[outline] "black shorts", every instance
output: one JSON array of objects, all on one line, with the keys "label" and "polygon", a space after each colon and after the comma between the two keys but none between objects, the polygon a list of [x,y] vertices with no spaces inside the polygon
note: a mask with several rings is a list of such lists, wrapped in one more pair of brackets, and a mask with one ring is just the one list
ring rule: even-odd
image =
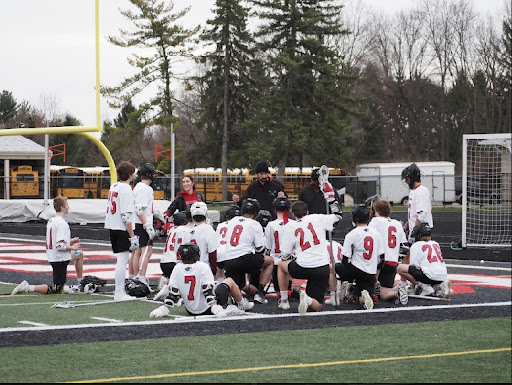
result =
[{"label": "black shorts", "polygon": [[389,288],[393,288],[396,277],[396,273],[397,267],[385,263],[382,268],[379,274],[378,279],[382,287]]},{"label": "black shorts", "polygon": [[69,261],[50,262],[53,272],[53,281],[54,285],[62,285],[62,286],[66,283],[67,273],[67,267],[70,261],[68,260]]},{"label": "black shorts", "polygon": [[144,229],[142,224],[136,223],[138,224],[135,224],[134,234],[138,236],[139,236],[139,247],[153,246],[153,240],[150,240],[148,234],[145,229]]},{"label": "black shorts", "polygon": [[225,276],[232,278],[235,282],[241,289],[246,286],[246,278],[245,274],[251,274],[251,285],[255,283],[254,277],[259,277],[264,260],[263,254],[253,254],[251,253],[231,260],[224,261]]},{"label": "black shorts", "polygon": [[110,239],[112,247],[113,253],[116,254],[122,252],[129,251],[130,245],[130,238],[128,232],[124,230],[114,230],[110,229]]},{"label": "black shorts", "polygon": [[306,268],[302,267],[294,260],[288,264],[288,272],[293,278],[300,279],[307,279],[306,294],[310,297],[316,299],[321,304],[323,305],[325,293],[329,284],[329,279],[330,269],[329,265],[312,268]]},{"label": "black shorts", "polygon": [[355,279],[356,287],[356,293],[358,298],[363,290],[367,290],[371,297],[374,292],[375,274],[370,274],[363,271],[356,267],[350,263],[344,264],[340,263],[336,263],[335,270],[339,277],[342,282],[344,281],[353,282]]},{"label": "black shorts", "polygon": [[175,262],[168,262],[164,263],[160,263],[160,266],[162,271],[162,275],[167,278],[170,278],[172,272],[176,264]]},{"label": "black shorts", "polygon": [[413,265],[409,265],[408,273],[413,276],[414,279],[420,282],[427,284],[434,285],[442,283],[442,281],[435,281],[431,279],[425,275],[420,267]]}]

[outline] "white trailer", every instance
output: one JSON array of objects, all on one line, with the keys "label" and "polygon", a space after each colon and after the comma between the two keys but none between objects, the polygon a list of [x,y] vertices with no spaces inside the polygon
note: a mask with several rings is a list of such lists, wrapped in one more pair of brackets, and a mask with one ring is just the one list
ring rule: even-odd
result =
[{"label": "white trailer", "polygon": [[[401,171],[414,162],[401,162],[397,163],[369,163],[356,166],[356,174],[359,181],[376,181],[377,192],[380,198],[390,201],[393,204],[408,204],[409,189],[401,179]],[[451,162],[441,161],[435,162],[416,162],[421,172],[421,181],[429,190],[432,196],[433,202],[452,203],[456,201],[455,190],[455,164]]]}]

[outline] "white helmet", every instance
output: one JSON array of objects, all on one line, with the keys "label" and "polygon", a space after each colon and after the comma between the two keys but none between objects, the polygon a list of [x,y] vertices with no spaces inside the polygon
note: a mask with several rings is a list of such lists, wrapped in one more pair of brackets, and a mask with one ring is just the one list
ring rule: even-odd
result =
[{"label": "white helmet", "polygon": [[190,208],[190,210],[192,218],[196,216],[203,216],[206,218],[208,213],[207,206],[204,202],[195,202],[197,203],[192,204]]}]

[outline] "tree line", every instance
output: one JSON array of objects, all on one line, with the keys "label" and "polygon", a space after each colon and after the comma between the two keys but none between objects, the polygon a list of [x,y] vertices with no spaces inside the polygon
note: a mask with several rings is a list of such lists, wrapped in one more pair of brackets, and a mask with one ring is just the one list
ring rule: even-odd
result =
[{"label": "tree line", "polygon": [[[155,144],[171,147],[171,125],[176,135],[176,171],[194,167],[221,167],[225,175],[227,168],[253,167],[258,160],[265,159],[278,169],[325,164],[349,170],[363,162],[422,161],[451,160],[461,167],[462,134],[510,132],[512,124],[511,67],[512,26],[510,4],[504,0],[500,16],[479,15],[469,0],[418,0],[414,7],[388,16],[377,13],[361,0],[344,1],[332,0],[216,0],[211,19],[192,28],[185,28],[180,21],[190,8],[176,10],[173,1],[155,0],[129,0],[131,8],[119,11],[133,26],[107,38],[111,44],[126,48],[134,72],[117,85],[102,85],[101,93],[119,113],[116,119],[104,122],[103,141],[110,150],[115,161],[130,160],[135,163],[153,161]],[[24,102],[18,102],[8,90],[0,94],[0,125],[9,128],[22,121],[33,127],[43,127],[46,114]],[[68,163],[103,163],[102,156],[79,136],[52,135],[51,144],[66,141],[75,150],[68,153]],[[80,124],[70,115],[53,117],[52,126]],[[192,70],[180,74],[178,61],[193,61]],[[170,172],[170,161],[164,158],[156,165],[161,171]]]}]

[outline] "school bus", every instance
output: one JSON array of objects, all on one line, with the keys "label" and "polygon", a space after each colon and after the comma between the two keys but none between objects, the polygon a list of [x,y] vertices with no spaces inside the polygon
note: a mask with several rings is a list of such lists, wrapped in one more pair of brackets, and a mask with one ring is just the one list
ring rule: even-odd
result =
[{"label": "school bus", "polygon": [[21,165],[10,168],[10,197],[13,198],[39,197],[39,175],[38,171],[33,169],[32,166],[26,165]]},{"label": "school bus", "polygon": [[50,166],[50,192],[52,197],[55,197],[59,195],[65,196],[69,198],[79,198],[83,199],[92,197],[88,190],[85,187],[85,179],[86,175],[83,170],[76,167],[62,166]]},{"label": "school bus", "polygon": [[[153,192],[154,200],[164,200],[165,198],[165,189],[166,185],[165,180],[165,175],[162,171],[158,170],[156,170],[152,185],[150,186],[153,188]],[[135,184],[135,179],[131,184],[132,188],[134,188],[136,183]],[[108,194],[108,187],[107,189],[107,196]]]},{"label": "school bus", "polygon": [[[196,190],[201,193],[206,201],[217,202],[222,200],[222,172],[220,168],[197,168],[184,170],[184,175],[191,176],[194,180]],[[305,167],[301,168],[295,167],[286,167],[284,174],[284,181],[283,183],[285,191],[291,200],[296,200],[303,187],[309,183],[313,167]],[[232,200],[233,195],[242,195],[252,181],[256,178],[256,174],[252,173],[250,169],[227,169],[228,185],[228,200]],[[344,170],[337,168],[329,168],[329,175],[334,177],[347,175]],[[334,188],[338,189],[344,186],[342,180],[332,177],[331,182]],[[275,178],[277,174],[277,169],[269,168],[271,176]]]},{"label": "school bus", "polygon": [[107,199],[111,183],[110,174],[110,167],[81,167],[85,174],[84,183],[84,190],[86,194],[86,199]]}]

